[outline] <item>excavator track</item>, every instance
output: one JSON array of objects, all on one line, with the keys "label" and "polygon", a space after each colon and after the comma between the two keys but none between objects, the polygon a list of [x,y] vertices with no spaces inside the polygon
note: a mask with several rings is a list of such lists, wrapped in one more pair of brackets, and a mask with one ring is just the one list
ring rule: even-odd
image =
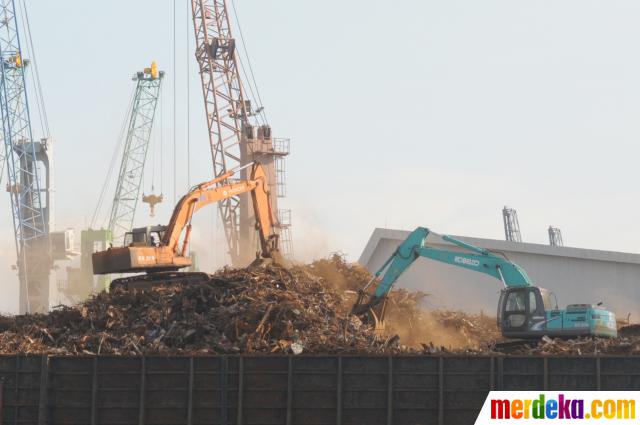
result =
[{"label": "excavator track", "polygon": [[139,290],[150,289],[156,286],[179,283],[184,284],[200,284],[208,282],[211,278],[207,273],[201,272],[189,272],[170,271],[166,272],[158,272],[120,278],[112,281],[110,285],[110,291],[120,287],[126,290],[132,290],[137,289]]},{"label": "excavator track", "polygon": [[491,348],[494,351],[506,354],[510,354],[522,349],[529,347],[533,347],[537,346],[541,339],[537,338],[538,339],[520,339],[500,341],[494,343]]}]

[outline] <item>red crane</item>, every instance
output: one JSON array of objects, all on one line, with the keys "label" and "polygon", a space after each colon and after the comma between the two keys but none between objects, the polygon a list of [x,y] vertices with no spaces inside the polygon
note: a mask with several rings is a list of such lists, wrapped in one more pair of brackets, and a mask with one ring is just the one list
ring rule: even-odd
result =
[{"label": "red crane", "polygon": [[[256,117],[263,108],[254,111],[243,89],[235,38],[232,33],[229,12],[226,0],[191,0],[196,45],[195,53],[200,73],[207,120],[214,175],[218,177],[223,176],[230,170],[254,161],[262,162],[271,183],[272,203],[277,212],[277,197],[283,193],[281,189],[283,169],[277,166],[282,163],[282,158],[288,154],[288,143],[283,144],[273,139],[269,125],[257,125]],[[250,200],[245,194],[220,201],[219,208],[232,263],[236,265],[245,265],[253,260],[257,243],[253,229],[254,219]],[[287,245],[288,225],[277,224],[285,235],[285,245]],[[222,179],[220,185],[230,183]],[[240,178],[247,178],[244,173]]]}]

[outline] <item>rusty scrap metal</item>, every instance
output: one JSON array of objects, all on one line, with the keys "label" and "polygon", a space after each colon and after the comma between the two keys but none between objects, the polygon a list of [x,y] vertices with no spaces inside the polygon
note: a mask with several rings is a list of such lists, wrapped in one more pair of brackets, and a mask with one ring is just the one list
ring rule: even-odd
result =
[{"label": "rusty scrap metal", "polygon": [[121,288],[99,293],[80,305],[69,307],[61,306],[46,314],[0,317],[0,354],[43,353],[62,355],[143,355],[154,354],[179,355],[255,353],[260,354],[342,354],[346,353],[385,354],[490,354],[547,355],[640,354],[640,327],[634,325],[621,329],[619,339],[586,338],[573,340],[544,338],[540,341],[504,342],[501,337],[494,317],[451,311],[433,311],[424,307],[428,294],[396,289],[389,294],[387,333],[382,338],[376,335],[373,324],[349,314],[357,292],[372,277],[364,268],[346,262],[338,255],[287,271],[275,266],[241,269],[225,268],[214,274],[206,284],[178,284],[155,287],[151,289],[127,291]]}]

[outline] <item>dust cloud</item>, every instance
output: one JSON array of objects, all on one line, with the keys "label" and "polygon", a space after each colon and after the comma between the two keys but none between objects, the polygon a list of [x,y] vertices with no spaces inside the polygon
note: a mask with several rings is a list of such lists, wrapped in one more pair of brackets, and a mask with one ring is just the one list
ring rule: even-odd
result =
[{"label": "dust cloud", "polygon": [[[480,314],[469,314],[461,311],[431,310],[426,307],[426,301],[431,295],[420,292],[397,289],[389,293],[385,321],[385,337],[390,338],[399,337],[400,344],[416,349],[443,348],[453,350],[465,349],[476,350],[486,349],[487,345],[502,338],[497,327],[496,318]],[[325,280],[329,290],[342,294],[343,302],[338,313],[348,315],[357,297],[357,293],[371,278],[370,273],[363,267],[357,264],[349,264],[340,255],[332,255],[331,257],[315,261],[306,267],[309,271]]]},{"label": "dust cloud", "polygon": [[[13,238],[4,238],[0,243],[0,276],[2,276],[2,280],[0,283],[0,288],[3,294],[0,298],[0,313],[17,313],[18,309],[19,285],[17,273],[13,268],[16,262],[16,253]],[[11,235],[13,231],[12,229],[3,229],[2,234]]]},{"label": "dust cloud", "polygon": [[388,335],[398,335],[401,343],[413,348],[423,348],[427,345],[449,349],[464,349],[481,350],[486,348],[489,343],[502,339],[497,327],[495,318],[482,315],[474,315],[458,311],[435,310],[431,311],[421,306],[416,307],[409,315],[405,307],[397,306],[391,296],[386,317],[386,331]]}]

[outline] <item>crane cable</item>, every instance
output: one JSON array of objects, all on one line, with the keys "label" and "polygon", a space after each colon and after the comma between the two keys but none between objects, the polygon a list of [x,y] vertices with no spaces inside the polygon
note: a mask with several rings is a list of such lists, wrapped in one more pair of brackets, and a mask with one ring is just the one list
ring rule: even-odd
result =
[{"label": "crane cable", "polygon": [[176,142],[177,137],[176,114],[177,116],[176,99],[177,91],[176,84],[177,80],[176,75],[176,51],[177,47],[176,38],[176,28],[177,24],[176,15],[176,0],[173,0],[173,9],[172,13],[173,19],[173,53],[172,57],[173,67],[173,204],[175,204],[177,199],[177,177],[176,173],[177,167],[177,140]]},{"label": "crane cable", "polygon": [[134,102],[136,88],[134,87],[131,94],[129,104],[124,117],[116,145],[114,149],[107,173],[100,192],[97,204],[90,222],[89,228],[95,228],[99,213],[102,208],[106,194],[109,188],[109,184],[114,171],[116,162],[124,143],[128,120],[132,110]]},{"label": "crane cable", "polygon": [[[160,191],[161,197],[163,194],[163,175],[162,171],[164,168],[164,161],[163,157],[164,143],[164,105],[162,93],[160,93],[160,101],[159,99],[160,105],[160,170],[159,174],[160,184]],[[162,92],[162,86],[161,89]]]},{"label": "crane cable", "polygon": [[[151,193],[154,194],[155,190],[156,167],[156,163],[158,154],[158,150],[162,153],[162,106],[160,109],[160,126],[156,125],[152,127],[153,131],[150,144],[151,156],[152,163],[151,172]],[[160,85],[158,93],[157,102],[161,104],[162,100],[162,86]],[[159,172],[161,176],[162,170],[162,162],[160,164],[160,170]],[[160,149],[157,148],[158,143],[158,139],[160,139]],[[154,115],[158,115],[155,112]],[[143,185],[143,191],[144,189],[144,183]],[[162,159],[160,157],[160,162]]]},{"label": "crane cable", "polygon": [[[151,151],[151,194],[153,194],[155,189],[155,181],[156,159],[156,139],[157,134],[154,127],[154,133],[151,138],[149,148]],[[143,192],[144,197],[144,187],[145,189],[144,180],[144,172],[143,174],[143,182],[142,186]]]},{"label": "crane cable", "polygon": [[191,164],[191,157],[190,153],[191,149],[190,142],[190,76],[190,27],[191,17],[187,8],[186,43],[186,65],[187,69],[186,78],[186,92],[187,104],[186,113],[187,117],[186,121],[187,155],[187,187],[191,186],[191,172],[190,168]]},{"label": "crane cable", "polygon": [[48,138],[50,137],[50,128],[46,111],[42,86],[39,71],[30,25],[26,3],[24,0],[20,0],[19,2],[22,7],[22,11],[21,15],[23,26],[26,30],[27,49],[34,67],[34,72],[31,74],[34,86],[36,90],[36,104],[38,111],[43,137]]},{"label": "crane cable", "polygon": [[4,174],[4,166],[7,161],[5,157],[0,164],[0,184],[2,181],[2,177]]},{"label": "crane cable", "polygon": [[[244,75],[249,84],[248,84],[252,97],[260,103],[260,107],[264,107],[262,101],[256,80],[253,70],[240,23],[236,9],[235,0],[231,0],[232,8],[238,29],[238,31],[243,48],[244,55],[246,56],[248,66],[251,76],[251,81],[248,77],[244,68],[242,65],[242,58],[238,56],[238,61],[240,62],[241,68]],[[268,124],[267,114],[263,108],[260,112],[265,124]],[[253,82],[257,96],[254,93],[250,82]]]}]

